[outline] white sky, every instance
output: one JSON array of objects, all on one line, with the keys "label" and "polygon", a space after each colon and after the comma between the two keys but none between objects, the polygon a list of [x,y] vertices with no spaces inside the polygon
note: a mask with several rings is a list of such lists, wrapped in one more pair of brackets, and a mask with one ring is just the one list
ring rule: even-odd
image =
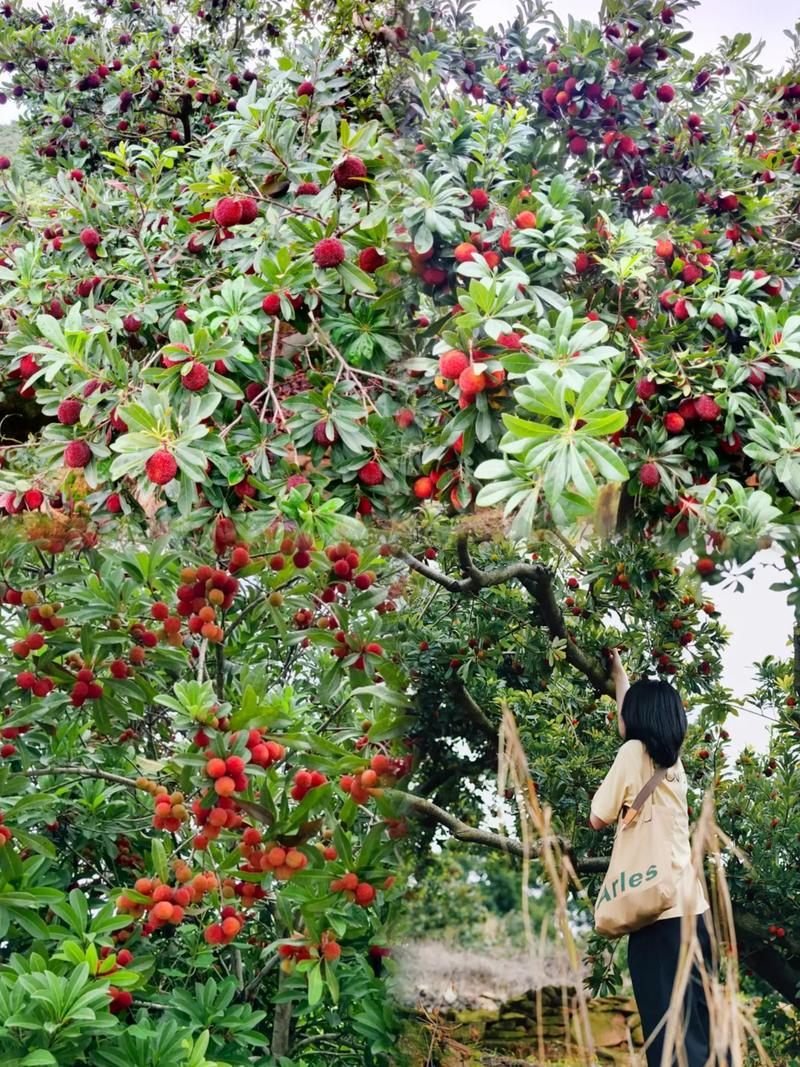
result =
[{"label": "white sky", "polygon": [[[793,626],[793,610],[786,602],[784,593],[771,591],[769,587],[784,577],[780,569],[780,556],[775,550],[757,554],[754,578],[742,580],[743,590],[736,591],[735,584],[703,587],[721,614],[722,621],[730,633],[730,640],[723,657],[723,684],[739,698],[754,688],[752,664],[768,655],[784,658],[791,655],[791,638]],[[763,749],[766,745],[769,722],[751,710],[745,710],[725,725],[731,735],[731,755],[736,755],[747,743]]]},{"label": "white sky", "polygon": [[[787,59],[790,51],[790,43],[783,30],[793,28],[796,20],[800,18],[800,7],[795,0],[704,0],[693,10],[683,24],[695,35],[685,46],[696,54],[714,50],[721,36],[733,37],[737,33],[750,32],[754,43],[763,38],[765,46],[759,60],[766,68],[779,69]],[[479,0],[474,13],[477,22],[485,26],[512,21],[516,12],[517,0]],[[566,22],[568,15],[596,22],[601,0],[558,0],[554,7],[562,21]]]}]

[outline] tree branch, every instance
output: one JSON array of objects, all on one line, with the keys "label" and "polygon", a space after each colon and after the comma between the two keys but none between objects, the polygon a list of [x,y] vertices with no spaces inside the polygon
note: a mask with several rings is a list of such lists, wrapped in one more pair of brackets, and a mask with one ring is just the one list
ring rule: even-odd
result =
[{"label": "tree branch", "polygon": [[477,703],[459,678],[455,676],[451,684],[451,693],[454,700],[463,707],[469,718],[485,737],[493,743],[498,741],[499,728],[491,722],[485,713]]},{"label": "tree branch", "polygon": [[469,552],[466,532],[456,538],[456,551],[465,577],[457,579],[434,569],[404,550],[399,551],[395,554],[414,570],[452,593],[463,595],[475,595],[483,589],[517,579],[538,606],[543,624],[552,638],[558,638],[566,642],[566,660],[587,678],[598,692],[611,696],[615,695],[614,685],[601,664],[580,650],[568,630],[553,590],[551,573],[544,565],[518,561],[490,571],[484,571],[476,567]]},{"label": "tree branch", "polygon": [[102,779],[136,789],[138,788],[136,780],[109,772],[82,766],[68,766],[64,767],[35,768],[20,772],[31,778],[42,777],[50,775],[61,775],[76,774],[84,778],[93,778]]},{"label": "tree branch", "polygon": [[[396,789],[386,788],[381,790],[382,795],[397,802],[403,810],[413,813],[423,819],[432,820],[448,829],[452,835],[459,840],[504,852],[522,858],[525,853],[523,844],[518,839],[487,830],[470,826],[426,798]],[[577,858],[573,857],[573,864],[578,873],[592,873],[604,870],[608,867],[608,857],[591,857]],[[569,841],[560,837],[554,837],[553,842],[558,844],[563,851],[571,855],[572,847]],[[533,846],[530,854],[537,856],[541,854],[543,842],[537,841]]]},{"label": "tree branch", "polygon": [[798,962],[797,946],[783,940],[783,944],[789,951],[789,956],[764,941],[764,921],[744,910],[735,907],[734,912],[734,924],[740,948],[740,956],[742,964],[749,968],[787,999],[796,1005],[800,1004],[800,966]]}]

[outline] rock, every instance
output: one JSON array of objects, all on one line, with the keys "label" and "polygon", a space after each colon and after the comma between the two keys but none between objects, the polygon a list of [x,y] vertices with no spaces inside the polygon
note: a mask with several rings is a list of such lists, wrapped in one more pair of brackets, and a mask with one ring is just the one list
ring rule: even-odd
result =
[{"label": "rock", "polygon": [[[617,1011],[600,1010],[590,1004],[588,1010],[589,1023],[594,1043],[597,1048],[609,1048],[624,1045],[627,1050],[627,1039],[628,1029],[625,1015]],[[574,1016],[572,1020],[572,1027],[574,1035],[577,1041],[581,1035],[581,1029],[578,1018]]]}]

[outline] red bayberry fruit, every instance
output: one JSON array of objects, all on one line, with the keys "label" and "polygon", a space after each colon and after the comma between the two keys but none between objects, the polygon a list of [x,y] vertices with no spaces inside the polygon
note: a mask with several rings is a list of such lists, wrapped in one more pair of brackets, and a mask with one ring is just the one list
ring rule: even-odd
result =
[{"label": "red bayberry fruit", "polygon": [[59,404],[56,414],[58,421],[63,425],[73,425],[78,422],[82,406],[80,401],[74,398],[67,398]]},{"label": "red bayberry fruit", "polygon": [[223,197],[215,206],[213,210],[213,217],[216,223],[220,226],[226,228],[239,224],[242,219],[242,210],[241,203],[230,197]]},{"label": "red bayberry fruit", "polygon": [[313,258],[316,265],[322,268],[331,268],[339,266],[345,260],[345,248],[341,241],[332,237],[323,239],[316,244],[313,253]]},{"label": "red bayberry fruit", "polygon": [[80,439],[69,443],[66,447],[64,453],[64,462],[67,467],[74,468],[83,468],[87,466],[92,458],[92,453],[88,444]]},{"label": "red bayberry fruit", "polygon": [[364,182],[367,176],[367,168],[363,161],[357,156],[349,156],[334,168],[333,173],[334,183],[341,189],[352,189],[360,187]]},{"label": "red bayberry fruit", "polygon": [[463,351],[456,349],[451,349],[440,356],[439,363],[439,370],[442,377],[452,380],[457,380],[465,369],[469,367],[469,360],[467,356]]},{"label": "red bayberry fruit", "polygon": [[646,487],[652,488],[658,485],[661,479],[660,473],[657,466],[653,463],[649,462],[640,467],[639,478],[642,485]]},{"label": "red bayberry fruit", "polygon": [[162,449],[150,456],[145,465],[146,474],[150,481],[158,485],[164,485],[171,481],[177,473],[178,468],[175,458],[169,451]]}]

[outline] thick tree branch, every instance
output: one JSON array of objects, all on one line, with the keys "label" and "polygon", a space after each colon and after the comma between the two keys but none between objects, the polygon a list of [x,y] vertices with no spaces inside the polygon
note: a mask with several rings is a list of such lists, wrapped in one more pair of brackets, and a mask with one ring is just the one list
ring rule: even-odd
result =
[{"label": "thick tree branch", "polygon": [[795,622],[793,633],[793,685],[795,697],[800,696],[800,622]]},{"label": "thick tree branch", "polygon": [[[381,789],[382,795],[390,799],[396,800],[401,809],[412,813],[425,820],[431,820],[447,828],[453,836],[459,840],[490,848],[520,857],[524,857],[524,845],[517,839],[488,830],[470,826],[424,797],[394,789]],[[573,857],[573,864],[578,873],[591,873],[604,870],[608,867],[608,857],[589,857],[579,858]],[[564,838],[554,837],[553,842],[558,844],[564,852],[571,854],[571,843]],[[542,842],[537,840],[530,853],[535,856],[541,854]]]},{"label": "thick tree branch", "polygon": [[764,921],[751,913],[734,907],[734,921],[737,939],[739,946],[741,963],[749,968],[792,1003],[796,1005],[800,1004],[800,956],[796,953],[797,946],[783,940],[783,946],[791,952],[791,956],[764,942]]},{"label": "thick tree branch", "polygon": [[585,676],[599,692],[611,696],[615,695],[614,684],[601,664],[584,653],[577,645],[565,624],[562,612],[556,600],[550,574],[544,570],[544,574],[531,578],[526,577],[520,580],[539,608],[543,623],[551,637],[565,640],[565,655],[568,662]]},{"label": "thick tree branch", "polygon": [[615,694],[614,686],[603,665],[586,654],[578,647],[567,628],[553,589],[551,572],[543,565],[518,561],[490,571],[484,571],[476,567],[469,552],[467,536],[464,532],[457,537],[456,550],[464,577],[457,579],[431,567],[403,550],[396,553],[409,567],[452,593],[463,595],[475,595],[484,589],[517,579],[538,606],[542,623],[552,637],[566,641],[565,655],[568,662],[588,679],[598,692],[611,696]]}]

